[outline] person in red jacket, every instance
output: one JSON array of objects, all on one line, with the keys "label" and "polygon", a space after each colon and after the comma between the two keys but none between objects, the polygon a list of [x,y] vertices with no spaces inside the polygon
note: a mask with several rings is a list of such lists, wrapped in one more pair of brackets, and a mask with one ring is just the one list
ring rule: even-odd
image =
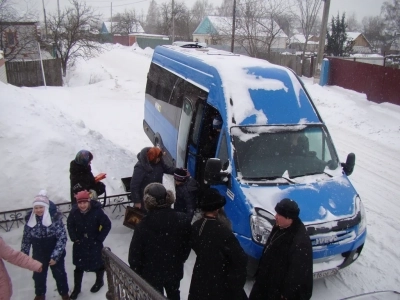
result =
[{"label": "person in red jacket", "polygon": [[10,277],[4,264],[4,259],[10,263],[23,268],[33,271],[38,272],[42,272],[42,264],[38,261],[19,251],[15,250],[6,244],[4,240],[0,236],[0,300],[7,300],[11,299],[12,293],[12,283]]}]

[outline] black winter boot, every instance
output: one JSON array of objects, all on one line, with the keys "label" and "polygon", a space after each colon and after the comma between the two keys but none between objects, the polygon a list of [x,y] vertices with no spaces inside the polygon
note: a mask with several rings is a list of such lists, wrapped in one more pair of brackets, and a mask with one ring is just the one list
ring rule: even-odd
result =
[{"label": "black winter boot", "polygon": [[104,276],[104,272],[105,272],[104,268],[97,270],[96,273],[96,281],[95,283],[90,290],[90,292],[95,293],[99,291],[100,289],[104,284],[104,279],[103,281]]},{"label": "black winter boot", "polygon": [[78,297],[78,295],[81,291],[81,287],[84,271],[75,269],[74,272],[74,288],[70,296],[70,299],[77,299]]}]

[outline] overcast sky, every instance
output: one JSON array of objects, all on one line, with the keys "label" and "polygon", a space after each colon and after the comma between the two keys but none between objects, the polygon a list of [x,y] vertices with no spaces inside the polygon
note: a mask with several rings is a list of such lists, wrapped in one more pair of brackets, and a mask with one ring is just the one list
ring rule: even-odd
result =
[{"label": "overcast sky", "polygon": [[[344,12],[348,15],[355,13],[360,22],[364,16],[375,16],[380,14],[382,3],[386,0],[331,0],[330,15],[335,15],[336,17],[338,10],[340,13]],[[126,9],[129,10],[134,9],[139,13],[146,15],[150,0],[86,0],[87,4],[92,6],[102,13],[105,18],[109,18],[111,15],[111,1],[113,8],[113,13],[122,12]],[[61,9],[66,5],[69,4],[69,0],[14,0],[14,2],[19,4],[22,8],[28,2],[30,6],[32,5],[40,11],[40,18],[43,19],[43,1],[47,12],[56,12],[57,8],[57,1],[59,1]],[[194,4],[196,0],[184,0],[185,4],[190,8]],[[219,6],[222,2],[222,0],[209,0],[209,4],[213,2],[214,6]],[[160,4],[170,0],[156,0],[157,3]]]}]

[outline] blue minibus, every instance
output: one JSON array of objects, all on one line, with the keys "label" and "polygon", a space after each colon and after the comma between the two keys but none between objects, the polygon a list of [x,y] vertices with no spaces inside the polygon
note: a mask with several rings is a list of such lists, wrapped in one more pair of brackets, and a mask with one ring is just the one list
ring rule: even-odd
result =
[{"label": "blue minibus", "polygon": [[[232,223],[233,231],[249,258],[248,270],[250,275],[254,273],[265,243],[274,224],[275,204],[285,197],[296,201],[300,208],[300,217],[307,229],[313,246],[314,279],[333,275],[356,260],[362,250],[366,237],[366,218],[363,203],[348,177],[353,171],[356,156],[350,152],[345,163],[341,163],[327,128],[302,82],[292,70],[258,59],[209,48],[183,48],[175,46],[157,46],[154,51],[148,74],[145,96],[143,129],[152,143],[164,149],[166,160],[178,167],[186,168],[201,185],[215,187],[228,200],[224,211]],[[223,122],[219,131],[213,125],[216,118]]]}]

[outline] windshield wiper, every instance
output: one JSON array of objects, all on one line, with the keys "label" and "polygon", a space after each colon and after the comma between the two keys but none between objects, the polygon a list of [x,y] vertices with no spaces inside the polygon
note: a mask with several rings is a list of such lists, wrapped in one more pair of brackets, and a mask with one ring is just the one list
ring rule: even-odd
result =
[{"label": "windshield wiper", "polygon": [[291,183],[296,184],[297,182],[291,179],[290,179],[288,170],[286,170],[282,176],[282,178],[286,179],[287,181]]},{"label": "windshield wiper", "polygon": [[256,181],[261,181],[265,180],[270,181],[278,179],[285,179],[287,182],[295,184],[296,182],[290,179],[290,178],[279,176],[275,176],[273,177],[242,177],[243,180]]},{"label": "windshield wiper", "polygon": [[320,172],[316,172],[308,173],[296,176],[297,177],[309,176],[313,175],[324,174],[328,175],[329,177],[333,177],[333,175],[326,172],[327,171],[324,171]]}]

